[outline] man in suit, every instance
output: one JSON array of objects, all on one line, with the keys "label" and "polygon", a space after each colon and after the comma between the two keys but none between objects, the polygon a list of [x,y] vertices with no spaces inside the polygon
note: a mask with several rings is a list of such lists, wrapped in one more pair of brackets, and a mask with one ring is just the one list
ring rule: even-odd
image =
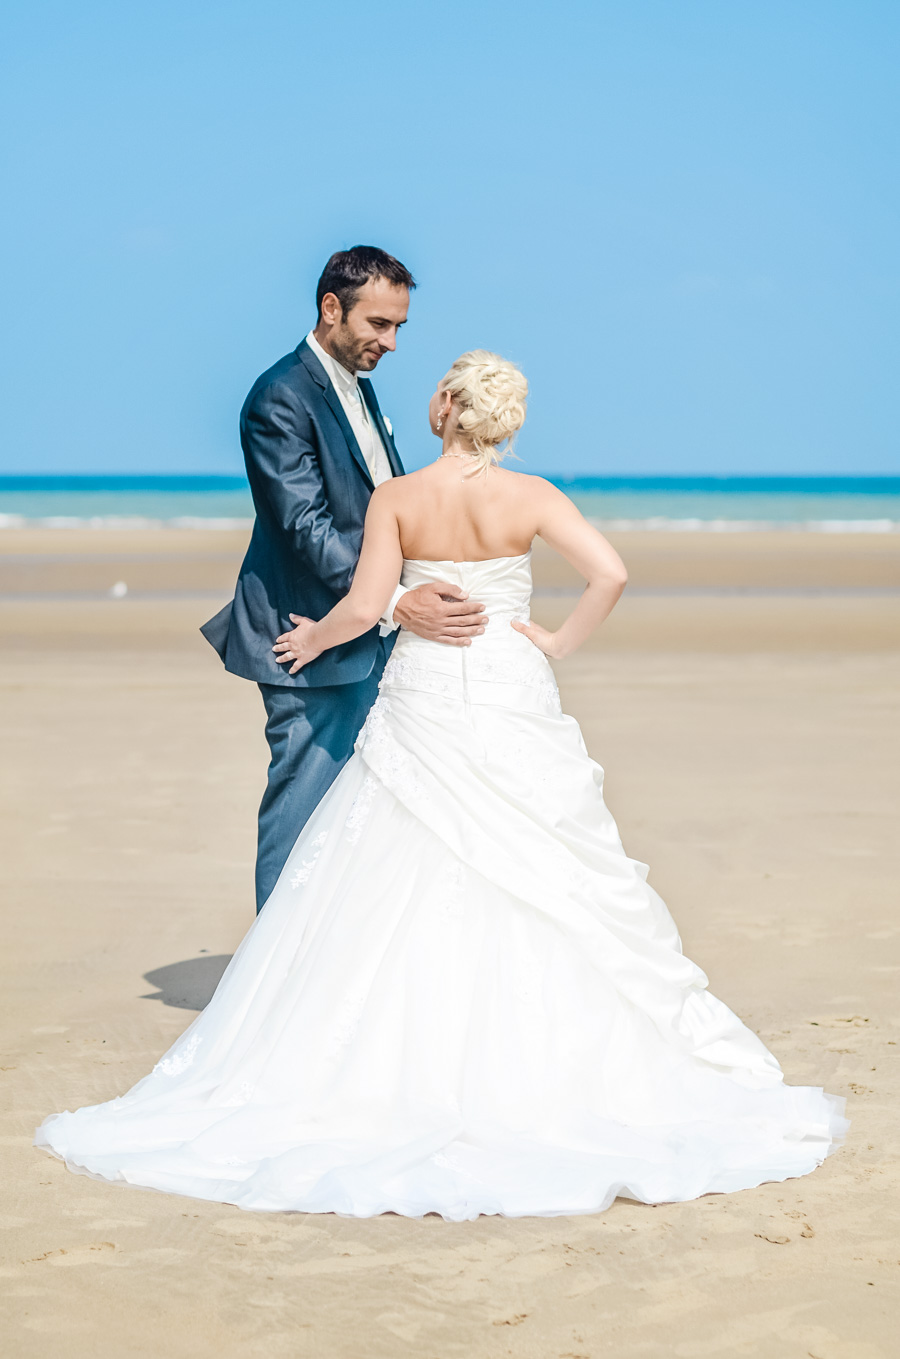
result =
[{"label": "man in suit", "polygon": [[277,663],[272,645],[298,614],[318,620],[348,591],[358,560],[368,499],[377,483],[404,473],[389,424],[383,418],[370,380],[356,376],[374,369],[384,354],[395,349],[399,329],[406,322],[413,277],[400,262],[378,248],[360,246],[332,255],[318,281],[316,327],[298,347],[271,367],[253,385],[240,414],[241,441],[257,518],[239,575],[234,600],[201,629],[231,672],[258,683],[267,714],[266,734],[271,754],[267,786],[260,808],[256,876],[257,911],[267,900],[298,834],[348,758],[371,705],[398,625],[447,645],[464,645],[483,628],[482,608],[454,584],[428,584],[409,591],[399,587],[380,626],[356,640],[328,651],[294,675]]}]

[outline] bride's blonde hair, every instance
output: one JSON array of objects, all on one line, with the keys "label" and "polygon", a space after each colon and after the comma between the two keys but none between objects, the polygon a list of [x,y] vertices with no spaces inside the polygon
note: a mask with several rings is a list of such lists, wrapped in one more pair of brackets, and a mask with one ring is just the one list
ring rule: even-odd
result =
[{"label": "bride's blonde hair", "polygon": [[[464,353],[455,361],[440,385],[442,389],[449,392],[459,407],[458,427],[461,435],[472,442],[480,469],[486,470],[512,452],[513,438],[526,419],[527,380],[515,365],[496,354],[480,349]],[[497,446],[505,441],[507,446],[501,451]]]}]

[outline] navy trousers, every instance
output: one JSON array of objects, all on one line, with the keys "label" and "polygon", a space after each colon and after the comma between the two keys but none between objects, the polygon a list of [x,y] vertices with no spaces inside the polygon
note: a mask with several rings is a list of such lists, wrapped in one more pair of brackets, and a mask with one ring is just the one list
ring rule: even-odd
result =
[{"label": "navy trousers", "polygon": [[256,900],[258,913],[271,893],[300,832],[353,751],[354,742],[375,699],[390,643],[382,649],[369,676],[359,683],[315,688],[301,688],[264,684],[259,685],[267,715],[266,735],[271,755],[267,783],[258,814],[258,847],[256,867]]}]

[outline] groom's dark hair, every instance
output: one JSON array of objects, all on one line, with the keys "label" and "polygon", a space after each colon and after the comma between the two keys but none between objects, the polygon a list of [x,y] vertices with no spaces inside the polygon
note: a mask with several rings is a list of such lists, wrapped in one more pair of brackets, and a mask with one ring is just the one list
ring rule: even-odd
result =
[{"label": "groom's dark hair", "polygon": [[318,315],[317,319],[321,321],[323,297],[329,292],[338,298],[345,318],[357,300],[360,291],[367,281],[383,278],[393,284],[411,289],[417,286],[409,270],[398,260],[380,248],[359,245],[347,250],[334,253],[328,261],[317,284],[316,298]]}]

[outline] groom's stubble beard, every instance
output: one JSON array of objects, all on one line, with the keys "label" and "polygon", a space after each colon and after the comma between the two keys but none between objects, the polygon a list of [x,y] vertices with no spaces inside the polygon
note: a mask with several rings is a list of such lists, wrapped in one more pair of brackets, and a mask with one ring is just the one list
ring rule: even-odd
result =
[{"label": "groom's stubble beard", "polygon": [[382,356],[381,353],[373,353],[372,340],[364,341],[354,334],[344,319],[337,330],[330,338],[330,346],[335,358],[350,372],[364,371],[368,372],[374,369]]}]

